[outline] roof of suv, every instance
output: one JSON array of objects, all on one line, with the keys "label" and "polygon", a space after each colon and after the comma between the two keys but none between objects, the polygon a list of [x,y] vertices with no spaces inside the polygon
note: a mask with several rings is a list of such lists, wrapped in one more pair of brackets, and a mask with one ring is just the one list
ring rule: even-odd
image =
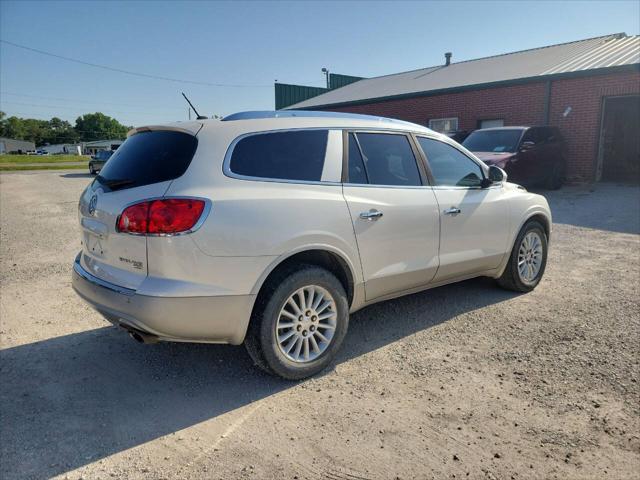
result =
[{"label": "roof of suv", "polygon": [[221,120],[213,119],[169,123],[162,125],[139,127],[131,130],[130,134],[148,130],[167,129],[181,131],[195,135],[203,128],[210,133],[226,131],[238,135],[251,132],[305,128],[355,128],[359,129],[411,131],[418,133],[427,133],[433,136],[442,136],[424,126],[405,121],[383,117],[337,112],[311,111],[289,111],[251,111],[235,113],[226,117]]}]

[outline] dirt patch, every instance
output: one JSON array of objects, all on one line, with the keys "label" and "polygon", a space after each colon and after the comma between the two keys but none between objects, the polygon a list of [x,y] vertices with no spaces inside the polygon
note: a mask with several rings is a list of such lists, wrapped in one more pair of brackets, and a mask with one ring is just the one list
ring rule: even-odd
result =
[{"label": "dirt patch", "polygon": [[376,305],[355,314],[336,368],[308,381],[290,384],[255,371],[241,347],[178,344],[138,345],[120,331],[110,327],[70,290],[70,266],[79,248],[76,211],[79,194],[90,179],[83,174],[55,173],[0,175],[1,350],[0,355],[0,478],[283,478],[378,479],[401,478],[636,478],[640,467],[640,336],[640,189],[606,184],[591,190],[572,188],[548,194],[555,220],[547,276],[533,294],[519,295],[500,290],[488,279],[476,279]]}]

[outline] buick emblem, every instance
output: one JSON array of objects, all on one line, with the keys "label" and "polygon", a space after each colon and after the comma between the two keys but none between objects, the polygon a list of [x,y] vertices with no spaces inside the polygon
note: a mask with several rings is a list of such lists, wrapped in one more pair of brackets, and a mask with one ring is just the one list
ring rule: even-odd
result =
[{"label": "buick emblem", "polygon": [[93,195],[90,200],[88,207],[88,213],[91,215],[93,215],[96,209],[98,199],[97,195]]}]

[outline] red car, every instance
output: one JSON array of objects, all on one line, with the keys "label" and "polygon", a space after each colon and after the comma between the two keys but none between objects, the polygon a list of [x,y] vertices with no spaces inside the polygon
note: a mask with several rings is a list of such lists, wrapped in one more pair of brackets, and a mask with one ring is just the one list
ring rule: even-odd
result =
[{"label": "red car", "polygon": [[546,126],[535,126],[529,127],[519,126],[482,129],[473,132],[461,143],[464,147],[471,151],[488,165],[498,166],[507,172],[509,181],[528,187],[533,186],[541,186],[551,189],[557,189],[561,187],[565,178],[566,166],[565,143],[558,128]]}]

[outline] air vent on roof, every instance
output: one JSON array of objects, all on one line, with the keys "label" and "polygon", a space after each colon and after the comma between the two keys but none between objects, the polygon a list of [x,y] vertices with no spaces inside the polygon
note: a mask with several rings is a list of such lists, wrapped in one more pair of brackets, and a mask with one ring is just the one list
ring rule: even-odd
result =
[{"label": "air vent on roof", "polygon": [[449,66],[451,62],[452,53],[450,52],[446,52],[445,55],[445,66]]}]

